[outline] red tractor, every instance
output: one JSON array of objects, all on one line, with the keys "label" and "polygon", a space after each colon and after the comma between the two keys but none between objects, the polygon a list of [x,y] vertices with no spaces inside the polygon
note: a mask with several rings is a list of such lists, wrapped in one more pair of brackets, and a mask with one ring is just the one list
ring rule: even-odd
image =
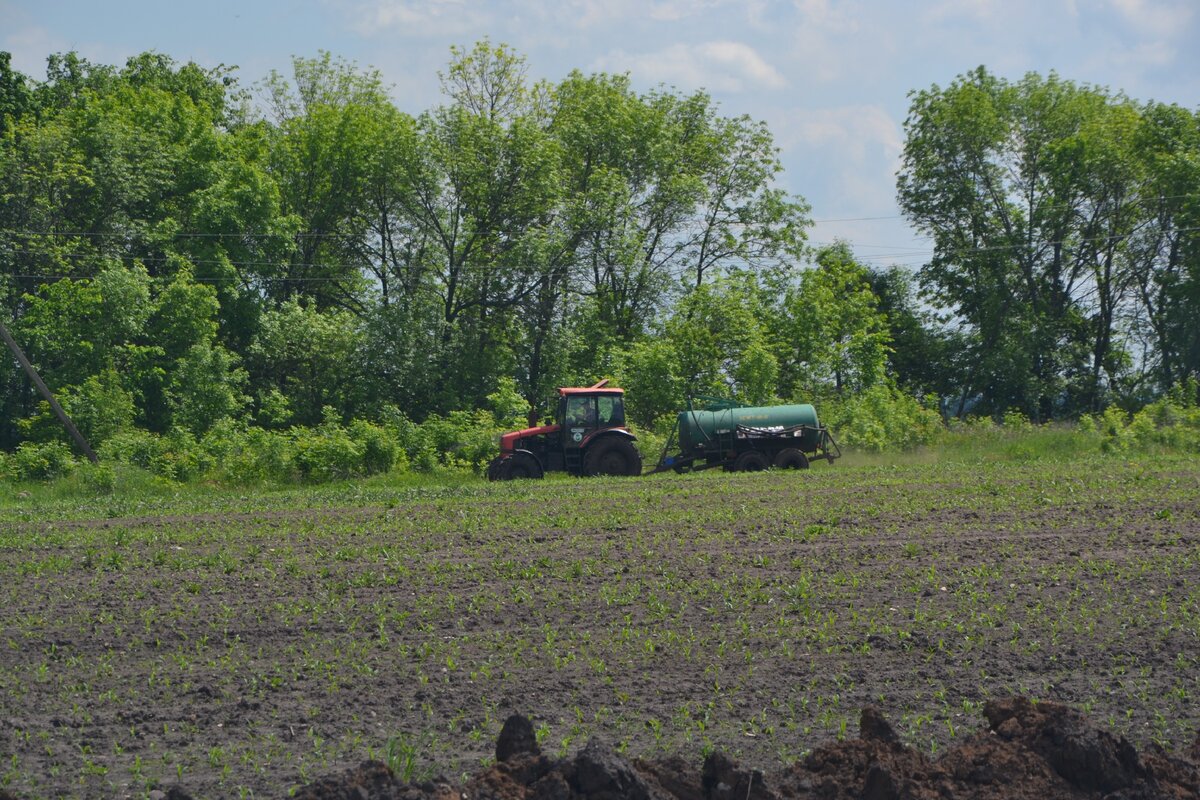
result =
[{"label": "red tractor", "polygon": [[636,437],[625,427],[623,389],[607,387],[606,380],[585,388],[560,388],[555,423],[503,434],[500,441],[500,455],[489,464],[487,475],[490,480],[508,480],[522,478],[542,478],[547,471],[565,471],[574,475],[603,475],[632,476],[642,474],[642,458],[634,443]]}]

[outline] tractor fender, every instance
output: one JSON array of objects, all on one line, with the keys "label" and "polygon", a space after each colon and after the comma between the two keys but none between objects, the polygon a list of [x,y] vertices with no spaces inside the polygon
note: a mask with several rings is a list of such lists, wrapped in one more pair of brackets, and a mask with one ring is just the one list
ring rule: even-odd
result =
[{"label": "tractor fender", "polygon": [[533,460],[544,473],[545,471],[545,465],[537,455],[530,451],[525,449],[515,449],[511,455],[524,454]]},{"label": "tractor fender", "polygon": [[636,441],[636,436],[624,428],[609,428],[596,431],[586,437],[580,444],[581,449],[586,448],[592,443],[603,437],[614,436],[618,438],[624,438],[632,441]]}]

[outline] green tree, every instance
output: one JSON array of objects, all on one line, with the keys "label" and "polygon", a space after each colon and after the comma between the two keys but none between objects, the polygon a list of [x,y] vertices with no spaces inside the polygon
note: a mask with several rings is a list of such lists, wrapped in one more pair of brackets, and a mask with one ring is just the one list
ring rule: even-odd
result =
[{"label": "green tree", "polygon": [[436,338],[429,345],[443,382],[439,410],[480,403],[500,375],[514,371],[513,347],[519,306],[535,289],[546,268],[545,251],[560,193],[558,146],[543,125],[536,108],[525,101],[526,88],[515,81],[523,77],[522,61],[507,50],[482,44],[469,53],[459,53],[446,87],[455,103],[422,115],[416,121],[414,146],[403,164],[403,214],[419,233],[428,266],[428,287],[437,301]]},{"label": "green tree", "polygon": [[1171,104],[1149,103],[1143,110],[1141,125],[1136,137],[1136,156],[1148,179],[1141,197],[1146,221],[1130,239],[1130,257],[1139,310],[1137,332],[1149,355],[1144,364],[1151,391],[1141,390],[1140,395],[1160,393],[1200,375],[1200,295],[1200,200],[1195,191],[1200,182],[1200,114]]},{"label": "green tree", "polygon": [[362,265],[348,260],[356,239],[364,234],[363,222],[368,202],[368,189],[376,148],[375,136],[394,114],[377,70],[360,71],[356,66],[324,52],[316,59],[294,58],[291,80],[273,71],[264,84],[275,123],[270,150],[271,172],[280,189],[282,211],[296,219],[294,246],[286,266],[267,283],[270,295],[278,301],[297,296],[312,297],[322,309],[334,306],[360,313],[367,309]]},{"label": "green tree", "polygon": [[32,98],[27,77],[11,68],[11,53],[0,50],[0,141],[19,119],[32,109]]},{"label": "green tree", "polygon": [[871,288],[868,269],[856,261],[848,245],[839,243],[817,251],[814,267],[802,273],[798,285],[786,296],[781,339],[777,341],[782,369],[781,390],[785,397],[797,399],[816,398],[832,393],[859,392],[882,382],[891,339],[885,315],[878,309],[878,298]]},{"label": "green tree", "polygon": [[627,76],[585,75],[575,72],[555,88],[552,128],[564,147],[566,178],[571,194],[568,222],[576,228],[584,290],[594,304],[596,332],[626,343],[645,331],[645,324],[681,290],[689,290],[732,269],[785,267],[801,255],[808,220],[806,204],[781,192],[771,185],[781,168],[767,127],[746,117],[722,118],[708,94],[700,92],[684,96],[663,89],[640,97],[631,91]]},{"label": "green tree", "polygon": [[897,266],[886,269],[871,269],[866,276],[878,301],[878,310],[886,319],[891,343],[887,353],[887,373],[915,398],[931,394],[948,397],[962,391],[966,366],[960,359],[967,350],[965,338],[960,332],[940,321],[936,312],[920,303],[915,276],[908,268]]},{"label": "green tree", "polygon": [[221,419],[239,418],[250,399],[243,394],[247,379],[247,373],[236,366],[237,359],[220,345],[205,341],[198,341],[175,363],[167,390],[173,424],[186,428],[196,435],[202,435]]},{"label": "green tree", "polygon": [[256,376],[254,384],[260,405],[279,402],[270,396],[273,389],[285,399],[291,414],[290,421],[304,425],[316,425],[324,419],[326,406],[333,408],[343,419],[351,419],[363,404],[360,356],[364,349],[364,338],[356,317],[348,311],[336,310],[322,312],[313,303],[291,298],[278,308],[264,313],[259,333],[249,349],[247,364],[252,375]]},{"label": "green tree", "polygon": [[1017,407],[1037,420],[1077,408],[1094,409],[1104,403],[1107,388],[1120,379],[1129,362],[1121,321],[1130,299],[1131,275],[1126,250],[1127,237],[1140,225],[1139,172],[1129,149],[1139,116],[1131,101],[1102,89],[1033,74],[1011,84],[980,68],[943,87],[913,93],[899,185],[900,206],[915,225],[934,240],[935,256],[922,271],[922,283],[936,303],[952,311],[971,333],[965,391],[981,391],[994,410]]}]

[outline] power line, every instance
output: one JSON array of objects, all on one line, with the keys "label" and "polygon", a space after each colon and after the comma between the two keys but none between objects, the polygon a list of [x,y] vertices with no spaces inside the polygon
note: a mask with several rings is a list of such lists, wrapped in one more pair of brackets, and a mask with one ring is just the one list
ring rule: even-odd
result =
[{"label": "power line", "polygon": [[[197,259],[184,254],[172,256],[141,256],[107,253],[53,252],[48,253],[20,248],[9,248],[8,253],[31,257],[47,257],[81,259],[116,259],[146,264],[166,264],[180,257],[195,266],[225,266],[250,269],[258,268],[374,272],[376,263],[346,261],[317,263],[312,262],[294,263],[285,260],[273,261],[251,261],[228,259]],[[936,248],[923,248],[892,244],[850,244],[857,260],[875,262],[930,258],[938,253]],[[347,276],[331,277],[262,275],[256,272],[253,276],[197,277],[193,280],[198,283],[251,283],[256,281],[288,283],[303,283],[344,282]],[[1038,242],[1037,247],[1068,246],[1102,242],[1120,242],[1136,235],[1131,233]],[[950,250],[945,255],[958,257],[1023,249],[1029,245],[1019,244],[982,245]],[[0,228],[0,233],[30,238],[38,236],[111,237],[118,234],[98,232],[42,232]],[[544,275],[561,266],[528,263],[499,265],[537,275]],[[10,273],[7,277],[30,280],[42,280],[87,277],[26,273]],[[677,280],[692,271],[695,267],[679,266],[665,271]],[[1172,235],[1200,231],[1200,225],[1171,228]],[[858,247],[883,249],[891,252],[865,254],[857,251]],[[816,247],[832,245],[837,242],[809,242]],[[210,234],[221,237],[227,234]]]},{"label": "power line", "polygon": [[[150,231],[64,231],[0,228],[0,235],[34,237],[142,239],[160,238],[165,239],[275,239],[288,241],[313,239],[342,240],[360,240],[363,234],[332,232],[303,232],[249,231],[221,232],[183,231],[157,236]],[[903,214],[814,219],[806,221],[813,224],[906,219]],[[1128,201],[1127,206],[1200,197],[1200,193],[1191,192],[1173,195],[1138,198]],[[710,225],[706,220],[682,220],[670,227],[677,231],[704,229]],[[490,230],[488,234],[513,235],[536,231],[554,230],[555,226],[551,224],[516,230]],[[587,235],[618,232],[612,228],[582,229],[565,228],[564,232]],[[739,228],[752,228],[760,223],[726,220],[715,225]]]}]

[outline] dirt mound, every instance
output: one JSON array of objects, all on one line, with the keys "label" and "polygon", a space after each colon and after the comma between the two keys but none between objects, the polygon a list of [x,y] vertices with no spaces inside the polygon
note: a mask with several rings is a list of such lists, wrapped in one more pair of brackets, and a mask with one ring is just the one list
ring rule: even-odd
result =
[{"label": "dirt mound", "polygon": [[[742,766],[719,752],[708,756],[699,772],[685,760],[628,761],[599,741],[591,741],[571,759],[552,759],[540,753],[530,720],[515,714],[505,724],[496,746],[496,764],[457,787],[446,781],[403,783],[381,762],[371,761],[303,787],[294,796],[302,800],[671,800],[780,800],[799,798],[886,800],[952,800],[956,798],[1023,800],[1087,799],[1136,800],[1200,798],[1200,735],[1185,758],[1154,748],[1141,755],[1125,739],[1098,728],[1071,707],[1016,697],[987,703],[984,712],[989,727],[935,760],[904,745],[886,720],[873,707],[862,710],[859,738],[820,746],[800,762],[771,777]],[[184,798],[176,786],[168,796]]]}]

